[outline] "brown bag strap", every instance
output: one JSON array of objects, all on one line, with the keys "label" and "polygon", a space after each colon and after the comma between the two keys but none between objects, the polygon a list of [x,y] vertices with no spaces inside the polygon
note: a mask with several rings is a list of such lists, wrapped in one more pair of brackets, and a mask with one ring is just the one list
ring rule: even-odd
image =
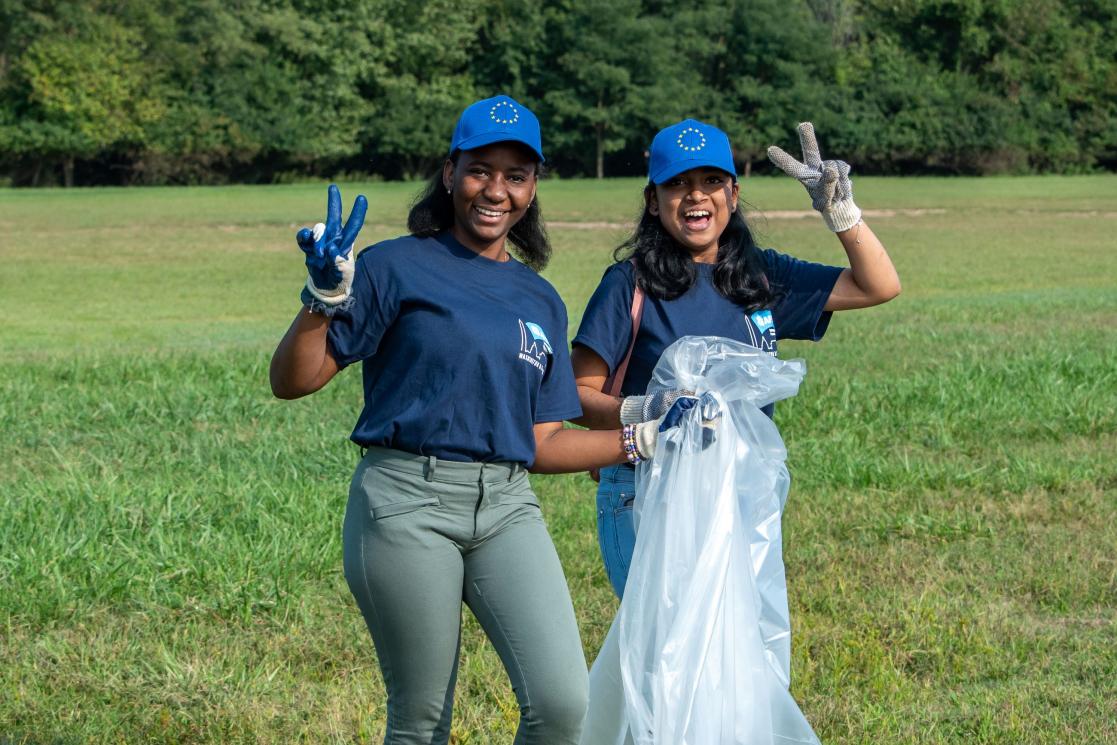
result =
[{"label": "brown bag strap", "polygon": [[623,360],[606,380],[602,392],[614,397],[619,396],[627,369],[635,344],[637,335],[641,322],[644,300],[644,293],[635,279],[635,261],[631,259],[634,269],[634,288],[630,313],[632,325],[632,333],[630,343]]}]

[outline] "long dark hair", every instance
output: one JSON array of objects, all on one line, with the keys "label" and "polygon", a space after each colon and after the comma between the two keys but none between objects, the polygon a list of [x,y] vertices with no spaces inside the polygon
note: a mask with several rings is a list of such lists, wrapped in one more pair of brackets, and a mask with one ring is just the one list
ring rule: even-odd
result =
[{"label": "long dark hair", "polygon": [[[416,197],[409,211],[407,223],[408,232],[417,237],[428,237],[448,230],[453,227],[455,218],[452,195],[447,192],[442,179],[442,172],[440,168]],[[541,213],[537,194],[524,215],[509,231],[507,238],[514,248],[511,252],[519,261],[537,272],[542,271],[550,260],[552,250]],[[451,157],[451,162],[457,163],[458,154],[456,150]],[[536,162],[536,174],[540,174],[541,164]]]},{"label": "long dark hair", "polygon": [[[674,239],[663,226],[659,217],[650,212],[649,203],[655,187],[650,183],[645,189],[645,207],[633,233],[614,252],[614,261],[635,260],[637,281],[644,292],[657,299],[672,300],[684,294],[696,281],[696,268],[689,252]],[[713,273],[713,285],[720,294],[749,311],[758,310],[769,306],[774,296],[765,275],[762,257],[743,215],[743,207],[739,202],[719,240],[717,259]]]}]

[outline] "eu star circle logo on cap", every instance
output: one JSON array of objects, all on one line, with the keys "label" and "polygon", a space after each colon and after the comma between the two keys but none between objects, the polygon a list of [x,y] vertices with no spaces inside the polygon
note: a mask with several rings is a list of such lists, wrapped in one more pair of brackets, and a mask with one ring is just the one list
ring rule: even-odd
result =
[{"label": "eu star circle logo on cap", "polygon": [[489,113],[490,119],[499,124],[516,124],[519,120],[519,111],[515,105],[509,100],[501,100],[494,104],[490,109]]},{"label": "eu star circle logo on cap", "polygon": [[542,162],[544,158],[542,150],[540,129],[538,119],[528,108],[506,95],[498,95],[474,103],[465,109],[459,118],[450,145],[450,155],[459,150],[469,150],[500,142],[518,142],[530,148]]},{"label": "eu star circle logo on cap", "polygon": [[690,169],[704,167],[713,167],[725,171],[736,179],[736,171],[728,136],[717,127],[692,119],[688,119],[663,129],[653,139],[649,154],[649,182],[660,184]]},{"label": "eu star circle logo on cap", "polygon": [[704,148],[707,143],[707,139],[704,133],[699,129],[692,126],[688,126],[679,133],[676,139],[677,144],[683,151],[690,152],[695,152]]}]

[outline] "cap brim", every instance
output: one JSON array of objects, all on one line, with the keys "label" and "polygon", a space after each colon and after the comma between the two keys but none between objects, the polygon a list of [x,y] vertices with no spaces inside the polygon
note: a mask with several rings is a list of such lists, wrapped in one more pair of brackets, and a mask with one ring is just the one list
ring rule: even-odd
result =
[{"label": "cap brim", "polygon": [[669,179],[693,168],[706,167],[716,168],[730,174],[734,180],[738,179],[735,170],[727,170],[723,166],[705,159],[692,159],[694,160],[675,161],[660,169],[660,171],[654,174],[650,174],[649,179],[652,183],[658,185]]},{"label": "cap brim", "polygon": [[505,132],[486,132],[463,140],[457,144],[456,150],[470,150],[500,142],[516,142],[523,145],[538,156],[540,162],[545,162],[545,158],[540,150],[528,141],[514,134]]}]

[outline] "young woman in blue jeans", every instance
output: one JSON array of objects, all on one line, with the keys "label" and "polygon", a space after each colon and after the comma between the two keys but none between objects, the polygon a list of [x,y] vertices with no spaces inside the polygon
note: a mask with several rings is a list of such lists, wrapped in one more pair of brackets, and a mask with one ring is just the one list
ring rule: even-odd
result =
[{"label": "young woman in blue jeans", "polygon": [[[683,391],[643,395],[659,357],[670,344],[685,335],[720,336],[744,342],[776,355],[779,339],[822,339],[834,311],[860,309],[887,302],[900,293],[900,281],[886,250],[864,221],[854,201],[847,163],[821,159],[811,123],[798,126],[804,161],[796,160],[779,148],[769,148],[769,156],[778,167],[804,184],[827,228],[836,234],[848,260],[848,268],[812,263],[756,246],[739,204],[739,189],[728,136],[717,128],[690,118],[659,131],[651,143],[644,211],[631,237],[615,251],[614,260],[590,300],[573,343],[572,359],[583,415],[573,421],[593,429],[614,429],[620,425],[652,420],[662,415]],[[618,597],[622,597],[634,546],[632,505],[635,494],[635,470],[630,464],[602,468],[597,496],[599,544],[609,579]],[[632,347],[619,398],[602,392],[605,383]],[[633,344],[631,312],[636,286],[644,293],[643,314]]]}]

